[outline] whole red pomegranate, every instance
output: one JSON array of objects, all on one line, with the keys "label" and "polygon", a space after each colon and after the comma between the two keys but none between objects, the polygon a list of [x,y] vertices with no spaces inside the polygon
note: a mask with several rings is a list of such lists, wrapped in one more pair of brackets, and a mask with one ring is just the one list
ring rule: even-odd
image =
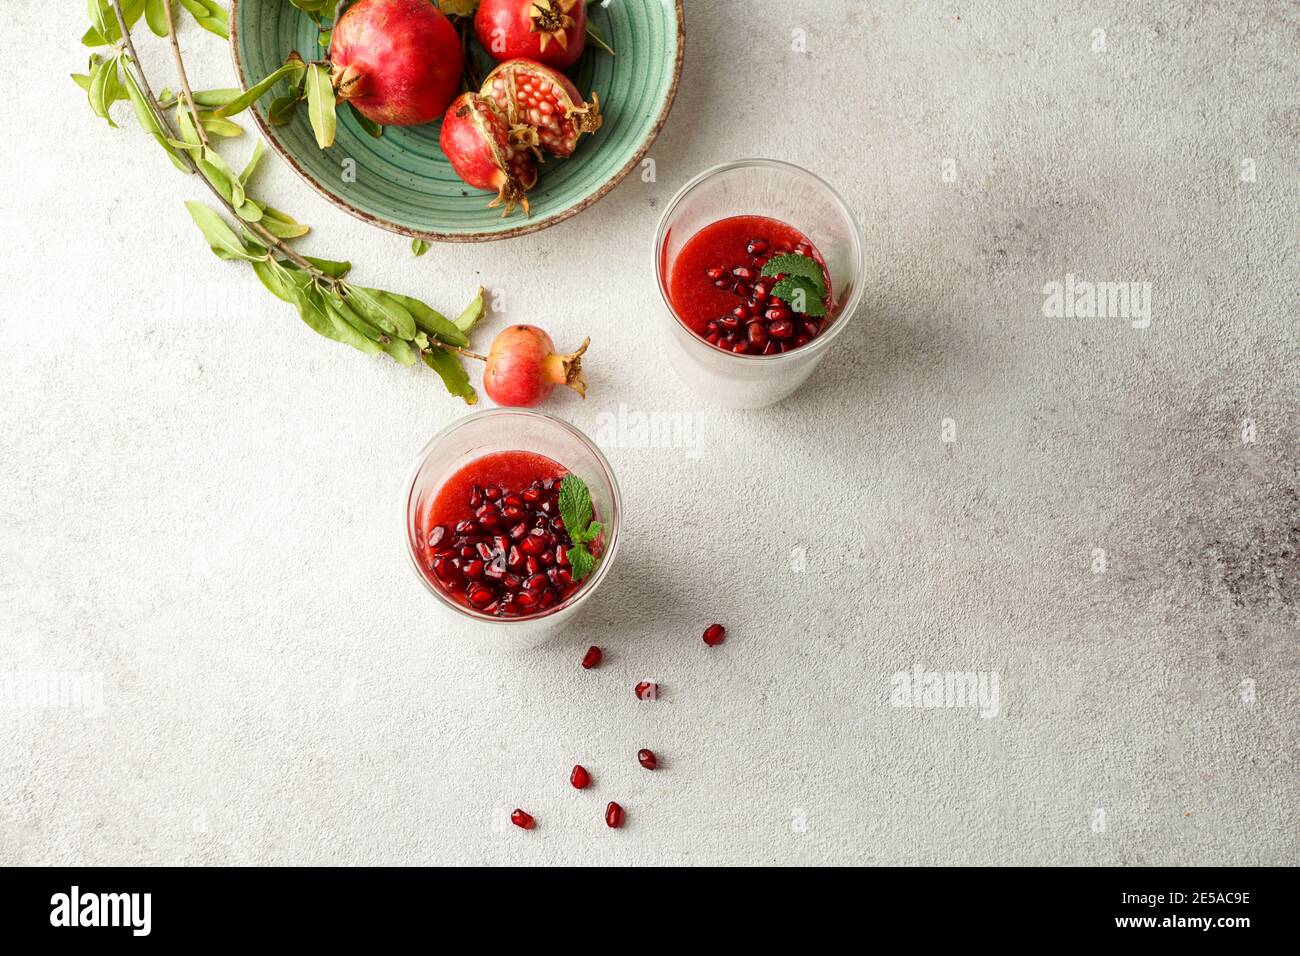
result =
[{"label": "whole red pomegranate", "polygon": [[558,384],[567,385],[585,398],[586,380],[581,368],[581,357],[589,345],[589,338],[573,354],[556,355],[553,341],[545,331],[535,326],[521,324],[507,327],[494,340],[489,353],[483,379],[484,390],[496,405],[511,407],[533,407],[543,402]]},{"label": "whole red pomegranate", "polygon": [[583,53],[586,37],[585,0],[482,0],[475,15],[474,25],[477,38],[494,59],[501,61],[517,58],[527,58],[560,69],[566,69],[577,61]]},{"label": "whole red pomegranate", "polygon": [[455,27],[429,0],[359,0],[348,7],[333,28],[330,49],[332,77],[338,100],[351,102],[365,117],[381,125],[409,126],[431,122],[443,114],[459,88],[463,61],[462,47]]},{"label": "whole red pomegranate", "polygon": [[445,115],[440,135],[440,146],[460,178],[475,188],[496,191],[497,195],[488,206],[504,205],[503,216],[508,215],[519,204],[528,214],[529,204],[525,192],[537,183],[536,148],[512,142],[509,127],[504,117],[489,100],[474,93],[464,93],[453,102]]}]

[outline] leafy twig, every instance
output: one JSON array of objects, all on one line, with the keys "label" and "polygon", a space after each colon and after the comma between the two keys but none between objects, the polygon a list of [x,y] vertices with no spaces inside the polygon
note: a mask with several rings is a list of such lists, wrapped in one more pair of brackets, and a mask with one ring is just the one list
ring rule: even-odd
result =
[{"label": "leafy twig", "polygon": [[[202,145],[206,148],[211,148],[196,106],[182,57],[176,31],[175,20],[171,0],[162,0],[165,14],[168,37],[176,67],[181,90],[179,96],[187,104]],[[130,34],[123,21],[122,26],[124,39]]]}]

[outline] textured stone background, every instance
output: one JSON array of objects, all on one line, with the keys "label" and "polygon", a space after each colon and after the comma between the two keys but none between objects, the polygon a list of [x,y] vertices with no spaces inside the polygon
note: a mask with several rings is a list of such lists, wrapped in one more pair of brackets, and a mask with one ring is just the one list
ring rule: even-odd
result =
[{"label": "textured stone background", "polygon": [[[355,260],[358,275],[456,310],[479,282],[505,295],[480,342],[509,321],[539,320],[565,345],[591,333],[591,399],[550,406],[591,432],[604,412],[698,415],[699,449],[609,447],[629,512],[620,568],[565,638],[522,656],[482,656],[446,640],[403,553],[397,497],[410,460],[431,434],[462,412],[429,376],[319,340],[247,273],[210,255],[180,204],[200,195],[130,123],[115,132],[93,118],[66,74],[82,68],[83,5],[7,0],[0,59],[29,84],[4,107],[0,346],[0,673],[64,671],[103,681],[103,710],[0,707],[0,863],[1297,863],[1297,469],[1296,172],[1299,15],[1286,3],[1042,3],[690,2],[682,93],[653,154],[658,182],[630,180],[574,221],[519,241],[409,253],[407,241],[347,218],[272,161],[260,192],[315,227],[306,250]],[[679,385],[656,355],[660,313],[649,254],[657,215],[686,178],[718,161],[757,153],[804,164],[838,186],[862,214],[870,257],[866,306],[812,381],[782,406],[742,414],[711,409]],[[889,707],[890,674],[912,667],[999,672],[1002,715]],[[1043,285],[1066,276],[1152,283],[1153,324],[1043,318]],[[199,86],[229,86],[233,72],[220,41],[189,27],[183,36]],[[665,686],[658,704],[637,705],[630,686],[648,675]],[[729,642],[710,652],[697,635],[714,618],[731,627]],[[600,809],[612,798],[629,808],[627,829],[605,830]],[[593,769],[595,788],[579,795],[565,781],[575,759]],[[606,666],[583,673],[576,661],[589,642],[607,647]],[[539,818],[531,835],[501,824],[516,804]],[[632,760],[639,746],[657,749],[666,767],[649,775]],[[171,78],[164,46],[145,37],[154,76]]]}]

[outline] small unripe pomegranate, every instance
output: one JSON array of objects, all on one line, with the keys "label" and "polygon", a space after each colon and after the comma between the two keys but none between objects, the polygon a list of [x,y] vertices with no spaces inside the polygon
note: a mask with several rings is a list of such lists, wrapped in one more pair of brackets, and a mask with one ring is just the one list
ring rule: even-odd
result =
[{"label": "small unripe pomegranate", "polygon": [[566,385],[585,398],[586,381],[581,366],[581,358],[591,341],[587,338],[576,352],[562,355],[556,354],[553,341],[545,331],[535,326],[521,324],[508,327],[494,339],[486,363],[482,384],[489,397],[499,406],[516,407],[534,407],[544,402],[557,385]]}]

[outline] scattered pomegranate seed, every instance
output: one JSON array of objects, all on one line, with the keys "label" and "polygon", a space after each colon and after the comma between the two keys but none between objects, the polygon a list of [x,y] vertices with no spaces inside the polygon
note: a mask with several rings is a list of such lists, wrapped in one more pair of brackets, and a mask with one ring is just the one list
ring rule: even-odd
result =
[{"label": "scattered pomegranate seed", "polygon": [[714,623],[707,628],[702,635],[705,643],[710,646],[716,646],[722,643],[725,638],[726,630],[723,625]]},{"label": "scattered pomegranate seed", "polygon": [[642,700],[656,700],[659,688],[657,683],[643,681],[638,683],[634,688],[637,699]]},{"label": "scattered pomegranate seed", "polygon": [[589,784],[591,779],[588,771],[582,765],[575,765],[571,773],[570,780],[573,787],[577,789],[585,789]]},{"label": "scattered pomegranate seed", "polygon": [[596,646],[591,646],[586,652],[581,662],[581,666],[585,669],[590,669],[597,666],[602,660],[603,654],[600,648]]},{"label": "scattered pomegranate seed", "polygon": [[650,770],[654,770],[657,766],[657,757],[650,749],[640,749],[637,754],[638,761],[643,768]]},{"label": "scattered pomegranate seed", "polygon": [[523,810],[518,808],[513,810],[510,816],[511,822],[515,825],[526,830],[532,830],[535,826],[535,821],[533,817]]},{"label": "scattered pomegranate seed", "polygon": [[624,809],[616,802],[610,802],[607,806],[605,813],[605,821],[608,827],[613,828],[618,828],[622,826],[624,819]]}]

